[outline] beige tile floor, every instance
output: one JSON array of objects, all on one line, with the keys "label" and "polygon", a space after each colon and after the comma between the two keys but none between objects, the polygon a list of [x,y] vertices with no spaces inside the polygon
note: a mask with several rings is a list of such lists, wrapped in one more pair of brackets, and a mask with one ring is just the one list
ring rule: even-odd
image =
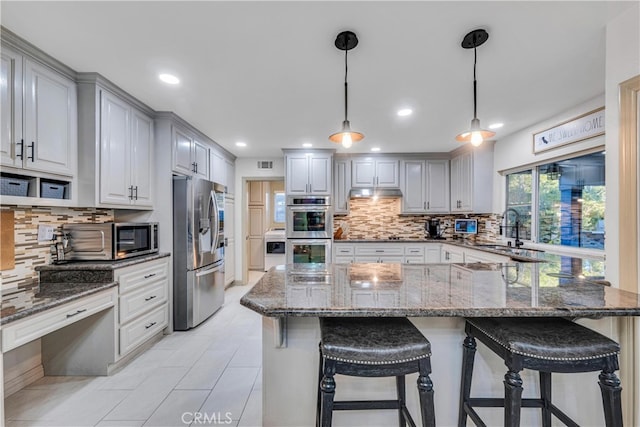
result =
[{"label": "beige tile floor", "polygon": [[210,425],[222,425],[234,427],[261,427],[262,401],[261,376],[261,320],[259,315],[239,305],[239,300],[261,276],[261,272],[251,272],[248,285],[230,287],[226,292],[224,305],[216,314],[193,330],[168,335],[117,373],[108,377],[45,377],[5,399],[6,427],[70,427],[79,426],[116,427],[176,427]]}]

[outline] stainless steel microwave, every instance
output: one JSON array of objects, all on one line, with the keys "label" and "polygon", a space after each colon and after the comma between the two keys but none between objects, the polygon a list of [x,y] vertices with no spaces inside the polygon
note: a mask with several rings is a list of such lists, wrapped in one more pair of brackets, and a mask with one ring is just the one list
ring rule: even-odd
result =
[{"label": "stainless steel microwave", "polygon": [[65,259],[78,260],[118,260],[158,252],[158,223],[121,223],[110,222],[91,224],[87,223],[79,224],[63,224],[63,231],[67,236],[71,250],[67,255]]}]

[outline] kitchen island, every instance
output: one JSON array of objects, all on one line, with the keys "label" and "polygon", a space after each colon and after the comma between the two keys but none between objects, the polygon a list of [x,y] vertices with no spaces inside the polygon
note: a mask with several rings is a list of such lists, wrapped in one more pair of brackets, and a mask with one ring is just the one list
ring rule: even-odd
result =
[{"label": "kitchen island", "polygon": [[[319,333],[318,316],[408,317],[431,342],[437,425],[456,426],[464,323],[463,317],[516,317],[549,316],[584,318],[580,322],[616,339],[616,316],[640,316],[640,296],[559,271],[550,271],[548,263],[484,264],[375,264],[279,266],[270,270],[241,300],[241,304],[263,315],[263,426],[309,426],[314,425]],[[553,375],[555,403],[582,425],[603,425],[602,405],[596,374]],[[500,397],[503,392],[501,380],[505,370],[501,360],[480,345],[476,360],[472,393]],[[394,394],[394,379],[340,377],[337,381],[336,399],[367,399],[388,398]],[[341,411],[334,415],[334,426],[392,426],[397,420],[395,411]],[[539,391],[537,374],[524,371],[524,397],[536,395]],[[409,409],[417,414],[418,402],[414,376],[407,380],[407,398]],[[502,413],[497,408],[480,411],[488,425],[502,425]],[[540,410],[523,409],[522,425],[540,425]]]}]

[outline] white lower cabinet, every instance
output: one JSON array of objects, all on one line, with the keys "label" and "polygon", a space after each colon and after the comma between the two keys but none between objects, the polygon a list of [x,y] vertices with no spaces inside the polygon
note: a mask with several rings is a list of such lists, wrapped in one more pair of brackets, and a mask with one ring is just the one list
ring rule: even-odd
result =
[{"label": "white lower cabinet", "polygon": [[440,263],[440,244],[422,242],[414,243],[373,243],[351,243],[334,241],[333,258],[333,262],[337,264],[356,263],[398,263],[413,264],[436,263]]},{"label": "white lower cabinet", "polygon": [[465,263],[464,249],[456,246],[448,245],[442,245],[441,256],[441,262],[446,263]]},{"label": "white lower cabinet", "polygon": [[119,282],[119,311],[117,328],[118,342],[116,359],[123,357],[165,328],[169,322],[168,304],[169,282],[169,258],[160,259],[115,270],[114,279]]}]

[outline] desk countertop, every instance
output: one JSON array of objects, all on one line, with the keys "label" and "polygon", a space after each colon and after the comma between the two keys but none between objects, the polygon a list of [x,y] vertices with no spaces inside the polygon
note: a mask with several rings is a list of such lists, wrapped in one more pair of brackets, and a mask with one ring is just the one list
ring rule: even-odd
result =
[{"label": "desk countertop", "polygon": [[557,263],[537,263],[489,264],[482,263],[468,264],[314,264],[303,266],[278,266],[270,270],[241,300],[241,304],[265,316],[272,317],[303,316],[315,317],[322,316],[481,317],[524,317],[547,316],[570,317],[630,316],[640,315],[640,295],[624,291],[564,272]]}]

